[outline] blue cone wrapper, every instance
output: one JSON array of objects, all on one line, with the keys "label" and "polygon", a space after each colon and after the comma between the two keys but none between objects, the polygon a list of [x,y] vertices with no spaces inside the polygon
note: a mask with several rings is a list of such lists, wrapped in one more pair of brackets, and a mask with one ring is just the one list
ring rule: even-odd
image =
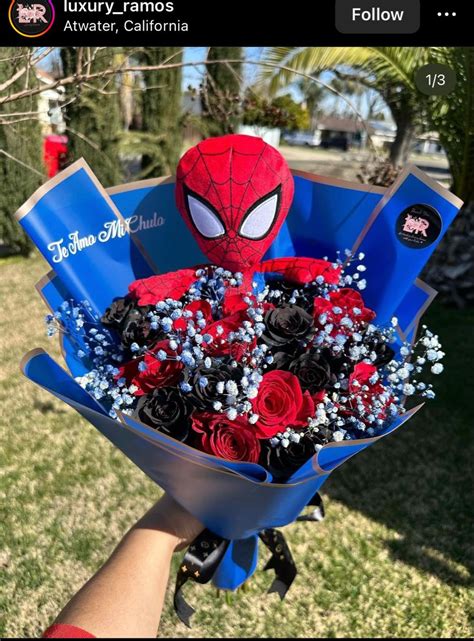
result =
[{"label": "blue cone wrapper", "polygon": [[[257,535],[260,530],[292,523],[337,466],[399,427],[420,408],[416,407],[396,419],[380,434],[373,438],[327,444],[284,484],[272,483],[271,475],[259,464],[228,462],[196,450],[150,428],[127,415],[120,416],[120,422],[109,417],[102,407],[73,379],[88,370],[65,335],[62,340],[63,355],[72,377],[41,350],[34,350],[24,357],[22,367],[26,376],[74,408],[163,489],[215,533],[232,541],[213,579],[218,587],[234,589],[253,573],[257,559]],[[100,315],[115,297],[123,296],[132,280],[208,261],[201,253],[175,207],[172,179],[157,179],[104,190],[82,159],[38,190],[17,213],[17,218],[53,269],[36,287],[53,312],[63,300],[88,301]],[[385,319],[397,313],[401,340],[411,340],[421,317],[435,293],[416,278],[462,203],[415,168],[406,171],[390,191],[295,172],[295,204],[266,258],[292,255],[336,258],[336,251],[356,247],[366,254],[368,288],[363,294],[369,306]],[[440,231],[427,247],[410,247],[411,237],[399,239],[400,216],[403,212],[402,233],[425,237],[419,209],[404,211],[421,203],[428,209],[430,221]]]},{"label": "blue cone wrapper", "polygon": [[408,292],[412,284],[438,245],[462,205],[461,201],[417,168],[414,167],[403,172],[372,213],[365,228],[358,237],[352,249],[363,252],[366,256],[367,271],[365,276],[368,284],[364,296],[365,303],[371,308],[377,310],[377,323],[388,322]]}]

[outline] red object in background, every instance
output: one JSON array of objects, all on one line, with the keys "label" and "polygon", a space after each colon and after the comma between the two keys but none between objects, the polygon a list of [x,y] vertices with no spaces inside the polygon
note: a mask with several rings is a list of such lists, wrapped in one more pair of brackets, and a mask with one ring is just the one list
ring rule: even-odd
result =
[{"label": "red object in background", "polygon": [[64,135],[52,134],[44,137],[43,152],[43,161],[46,168],[48,177],[50,178],[54,176],[63,169],[66,163],[68,149],[67,144],[69,139]]}]

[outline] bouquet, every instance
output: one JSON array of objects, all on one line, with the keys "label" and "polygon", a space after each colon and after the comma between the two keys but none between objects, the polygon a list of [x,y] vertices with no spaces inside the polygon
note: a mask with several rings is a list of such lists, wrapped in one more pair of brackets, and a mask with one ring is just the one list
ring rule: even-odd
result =
[{"label": "bouquet", "polygon": [[226,460],[260,463],[276,481],[286,480],[327,443],[373,436],[388,426],[395,416],[403,414],[405,396],[435,397],[431,386],[418,378],[425,367],[439,375],[443,354],[438,338],[426,329],[412,348],[405,340],[395,356],[397,318],[393,318],[389,327],[377,327],[375,312],[365,306],[362,295],[364,264],[358,264],[353,274],[341,263],[316,260],[301,262],[272,260],[262,264],[248,292],[234,293],[243,287],[243,275],[210,265],[181,276],[179,283],[154,277],[131,283],[129,295],[115,300],[101,318],[91,322],[80,306],[65,302],[56,316],[47,315],[49,335],[69,326],[71,317],[84,343],[78,355],[91,359],[91,370],[76,380],[115,418],[120,412],[199,450]]},{"label": "bouquet", "polygon": [[[17,216],[55,269],[38,286],[52,310],[46,319],[49,335],[59,333],[72,378],[42,351],[35,350],[24,359],[24,373],[77,410],[208,528],[191,547],[178,574],[174,606],[187,624],[192,611],[183,599],[182,586],[190,578],[233,590],[256,569],[257,534],[273,554],[269,564],[277,574],[273,587],[283,596],[297,572],[279,526],[292,522],[307,504],[319,506],[311,518],[320,519],[323,510],[318,491],[332,469],[398,427],[420,407],[406,408],[411,397],[434,398],[433,386],[423,380],[424,371],[441,374],[443,353],[438,337],[426,328],[415,338],[419,318],[433,297],[433,291],[415,279],[462,203],[415,168],[405,173],[388,193],[291,173],[280,153],[258,138],[232,135],[204,141],[187,152],[179,162],[173,206],[173,183],[167,180],[113,189],[107,196],[83,161],[72,166],[24,205]],[[350,202],[350,217],[334,209]],[[171,268],[160,272],[152,263],[157,259]]]}]

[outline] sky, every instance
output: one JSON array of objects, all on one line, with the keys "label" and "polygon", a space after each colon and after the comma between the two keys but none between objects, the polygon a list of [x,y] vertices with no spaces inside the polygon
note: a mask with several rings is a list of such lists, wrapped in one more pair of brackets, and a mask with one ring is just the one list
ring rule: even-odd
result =
[{"label": "sky", "polygon": [[[183,84],[185,88],[189,85],[197,86],[201,80],[204,72],[204,65],[196,68],[189,67],[184,69],[183,78]],[[207,51],[207,47],[187,47],[184,51],[184,62],[196,63],[206,59]],[[247,65],[244,69],[244,80],[245,84],[251,84],[256,78],[259,71],[259,67],[255,65]],[[245,58],[249,60],[258,60],[262,55],[265,49],[264,47],[250,47],[244,49]]]}]

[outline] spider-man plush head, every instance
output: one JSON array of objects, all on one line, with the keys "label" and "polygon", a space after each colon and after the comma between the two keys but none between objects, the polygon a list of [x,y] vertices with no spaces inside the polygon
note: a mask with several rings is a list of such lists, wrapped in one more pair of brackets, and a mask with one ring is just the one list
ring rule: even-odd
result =
[{"label": "spider-man plush head", "polygon": [[239,271],[246,272],[259,263],[276,236],[287,215],[292,201],[294,189],[293,179],[287,164],[279,152],[259,138],[243,135],[229,135],[221,137],[206,139],[188,151],[179,162],[177,170],[176,199],[178,208],[202,250],[212,263],[235,272]]}]

